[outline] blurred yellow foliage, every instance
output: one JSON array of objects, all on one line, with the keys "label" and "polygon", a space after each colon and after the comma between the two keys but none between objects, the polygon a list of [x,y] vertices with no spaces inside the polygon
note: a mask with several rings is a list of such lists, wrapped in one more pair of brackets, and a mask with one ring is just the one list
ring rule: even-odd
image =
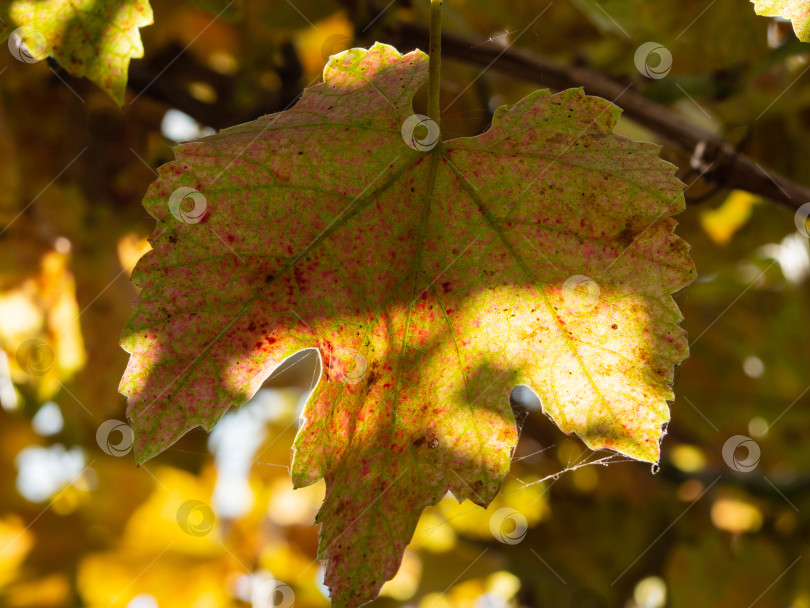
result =
[{"label": "blurred yellow foliage", "polygon": [[762,513],[756,505],[749,501],[730,496],[718,498],[713,504],[711,510],[711,520],[716,527],[732,533],[755,532],[761,528],[763,521]]},{"label": "blurred yellow foliage", "polygon": [[84,346],[79,319],[80,315],[76,298],[76,289],[68,254],[49,250],[42,255],[38,274],[25,280],[19,285],[0,294],[0,340],[9,357],[12,379],[18,384],[26,384],[35,388],[38,398],[43,402],[59,392],[63,382],[81,368],[85,360]]},{"label": "blurred yellow foliage", "polygon": [[700,214],[700,222],[706,232],[714,242],[723,245],[728,244],[735,233],[745,226],[751,216],[754,206],[760,201],[759,197],[741,190],[733,190],[721,205],[714,209],[703,210]]},{"label": "blurred yellow foliage", "polygon": [[33,535],[23,523],[20,517],[13,514],[0,518],[0,588],[15,578],[18,568],[32,547],[33,541]]},{"label": "blurred yellow foliage", "polygon": [[430,546],[430,538],[437,534],[441,540],[433,542],[432,547],[441,546],[442,541],[446,542],[447,537],[445,532],[439,531],[441,527],[449,526],[454,531],[472,538],[493,538],[491,523],[493,515],[501,509],[508,509],[516,512],[525,519],[528,526],[532,527],[542,520],[549,512],[547,503],[544,499],[545,485],[541,483],[529,485],[538,478],[533,477],[520,481],[510,476],[503,484],[500,492],[488,507],[484,509],[467,500],[460,503],[451,495],[447,495],[434,507],[427,508],[422,516],[426,521],[417,528],[411,546],[418,547],[426,543]]},{"label": "blurred yellow foliage", "polygon": [[221,582],[228,573],[239,569],[239,565],[233,562],[221,540],[221,528],[216,522],[208,532],[197,520],[189,520],[189,529],[200,529],[200,534],[186,533],[178,522],[185,501],[198,501],[207,507],[213,480],[212,473],[198,477],[171,467],[159,467],[152,471],[155,481],[153,493],[131,516],[117,548],[113,551],[88,555],[79,566],[78,583],[81,595],[89,607],[125,606],[138,594],[149,594],[160,604],[204,608],[221,606],[228,602],[228,595]]}]

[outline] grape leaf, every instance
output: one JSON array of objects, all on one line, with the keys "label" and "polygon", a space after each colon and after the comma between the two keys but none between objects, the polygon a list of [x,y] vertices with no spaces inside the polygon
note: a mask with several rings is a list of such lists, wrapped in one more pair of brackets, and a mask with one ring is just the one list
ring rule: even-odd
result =
[{"label": "grape leaf", "polygon": [[176,148],[176,160],[162,167],[143,202],[158,223],[150,239],[154,249],[139,261],[132,280],[142,289],[136,309],[122,335],[122,346],[132,354],[121,385],[136,434],[136,458],[143,463],[198,425],[210,430],[229,406],[244,403],[286,357],[305,348],[318,348],[323,374],[305,409],[296,442],[291,474],[297,488],[325,477],[328,491],[317,521],[322,523],[319,556],[327,562],[326,582],[336,605],[355,606],[374,598],[384,580],[394,575],[423,507],[437,502],[447,493],[487,506],[507,471],[518,434],[507,396],[515,383],[529,384],[540,394],[545,411],[565,432],[576,432],[593,449],[607,448],[654,463],[669,412],[673,367],[688,354],[679,312],[670,295],[695,277],[687,244],[673,234],[673,214],[683,209],[682,187],[671,165],[657,158],[658,147],[611,134],[620,110],[608,101],[571,90],[554,95],[542,90],[496,112],[491,129],[480,136],[435,143],[436,133],[412,117],[411,98],[427,77],[427,56],[419,50],[404,55],[378,43],[369,50],[353,49],[330,58],[322,83],[308,89],[293,108]]},{"label": "grape leaf", "polygon": [[23,61],[31,62],[43,59],[50,53],[71,75],[89,78],[110,95],[119,105],[123,105],[130,59],[144,56],[138,28],[152,24],[152,10],[148,0],[52,0],[45,2],[38,0],[17,0],[6,9],[8,18],[0,26],[0,43],[16,32],[16,39],[10,40],[13,54]]},{"label": "grape leaf", "polygon": [[806,0],[751,0],[755,5],[755,11],[758,15],[767,16],[776,16],[785,18],[791,20],[795,34],[801,41],[810,42],[810,1]]}]

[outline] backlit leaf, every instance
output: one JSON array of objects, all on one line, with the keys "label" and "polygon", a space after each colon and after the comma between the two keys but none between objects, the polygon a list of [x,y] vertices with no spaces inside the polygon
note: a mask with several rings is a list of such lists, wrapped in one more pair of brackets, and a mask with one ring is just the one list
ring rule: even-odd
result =
[{"label": "backlit leaf", "polygon": [[791,20],[795,34],[801,40],[805,42],[810,42],[810,2],[807,0],[752,0],[755,5],[755,10],[757,14],[765,16],[779,16]]},{"label": "backlit leaf", "polygon": [[427,57],[418,50],[404,56],[380,43],[369,51],[354,49],[331,58],[321,85],[310,88],[293,108],[176,148],[176,160],[162,167],[143,204],[159,222],[132,277],[143,293],[121,340],[132,356],[121,385],[136,434],[136,459],[145,462],[197,425],[210,430],[229,406],[244,403],[286,357],[305,348],[317,348],[323,365],[323,375],[307,405],[295,444],[292,477],[297,488],[325,478],[328,490],[321,513],[320,557],[327,562],[326,581],[336,606],[355,606],[374,598],[383,582],[394,575],[423,508],[451,491],[457,499],[489,505],[508,469],[517,434],[508,396],[515,383],[534,387],[546,412],[564,432],[576,432],[591,449],[608,448],[640,460],[656,463],[664,425],[668,422],[673,369],[688,353],[672,294],[695,276],[687,245],[673,234],[673,215],[683,208],[682,186],[654,147],[611,134],[620,110],[610,103],[573,89],[554,95],[542,90],[496,112],[491,129],[477,137],[441,142],[413,116],[410,99],[427,78]]},{"label": "backlit leaf", "polygon": [[14,56],[28,63],[45,58],[50,53],[73,76],[89,78],[112,96],[119,105],[123,104],[130,58],[143,57],[143,49],[138,28],[152,24],[152,9],[147,0],[49,0],[45,2],[37,0],[17,0],[4,10],[8,17],[0,26],[0,43],[12,36],[10,43]]}]

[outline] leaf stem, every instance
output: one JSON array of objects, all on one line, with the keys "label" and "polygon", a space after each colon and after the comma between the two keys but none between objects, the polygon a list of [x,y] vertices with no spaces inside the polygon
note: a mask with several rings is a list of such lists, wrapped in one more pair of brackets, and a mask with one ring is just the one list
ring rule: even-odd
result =
[{"label": "leaf stem", "polygon": [[439,102],[440,80],[441,48],[441,18],[442,0],[431,0],[431,13],[429,47],[429,79],[428,102],[428,116],[439,126],[439,119],[440,109]]}]

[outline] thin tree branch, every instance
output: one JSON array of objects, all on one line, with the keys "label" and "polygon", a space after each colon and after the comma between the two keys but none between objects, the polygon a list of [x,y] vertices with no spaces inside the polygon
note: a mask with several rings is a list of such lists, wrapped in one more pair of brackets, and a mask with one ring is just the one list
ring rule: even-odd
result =
[{"label": "thin tree branch", "polygon": [[[743,190],[762,196],[794,211],[810,200],[810,189],[774,171],[767,169],[723,139],[686,121],[669,109],[644,97],[625,81],[619,81],[599,71],[587,67],[567,65],[518,49],[478,44],[475,40],[454,34],[443,33],[441,37],[443,59],[485,67],[556,90],[562,90],[573,87],[583,87],[586,93],[614,101],[628,117],[656,134],[663,143],[689,154],[699,165],[701,171],[708,167],[702,178],[719,186]],[[237,120],[218,103],[210,107],[193,99],[184,91],[179,92],[172,79],[167,79],[165,87],[153,85],[147,95],[160,99],[190,114],[205,124],[220,127],[251,119],[263,113],[275,111],[275,106],[287,107],[284,103],[267,103],[261,111],[243,112]],[[394,22],[376,31],[376,35],[401,48],[429,48],[429,28],[416,23]],[[151,70],[144,65],[132,65],[129,89],[140,92]],[[289,87],[298,88],[298,79],[286,74],[282,80],[286,93],[283,97],[290,98]],[[216,76],[224,82],[216,83],[215,89],[221,92],[230,91],[229,82],[233,77]]]},{"label": "thin tree branch", "polygon": [[[478,45],[476,41],[453,34],[443,33],[442,38],[443,58],[481,66],[488,66],[500,72],[558,90],[582,86],[586,93],[612,100],[624,110],[625,115],[658,135],[664,143],[684,151],[700,162],[702,167],[711,167],[702,178],[726,187],[743,190],[762,196],[793,210],[810,201],[810,189],[775,172],[764,168],[751,158],[739,152],[730,143],[684,120],[669,109],[645,98],[631,88],[625,91],[627,83],[621,83],[598,71],[584,67],[567,65],[517,49]],[[418,24],[399,22],[388,27],[386,32],[397,46],[404,48],[427,48],[428,29]]]}]

